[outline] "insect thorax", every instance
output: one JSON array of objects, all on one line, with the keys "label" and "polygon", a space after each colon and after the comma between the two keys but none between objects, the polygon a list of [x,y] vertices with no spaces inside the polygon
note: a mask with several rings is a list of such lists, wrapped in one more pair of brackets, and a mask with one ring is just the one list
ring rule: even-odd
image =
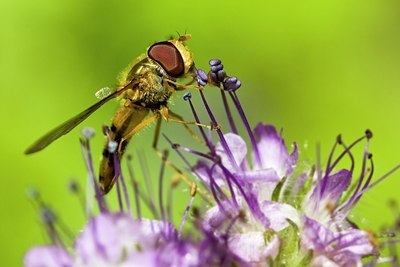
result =
[{"label": "insect thorax", "polygon": [[133,104],[134,104],[153,109],[158,109],[162,106],[166,106],[167,102],[171,95],[171,93],[165,85],[163,81],[164,77],[165,78],[171,79],[160,66],[149,58],[145,58],[133,66],[127,77],[129,79],[133,79],[138,78],[139,82],[137,86],[131,90],[128,90],[126,94],[126,98],[130,99]]}]

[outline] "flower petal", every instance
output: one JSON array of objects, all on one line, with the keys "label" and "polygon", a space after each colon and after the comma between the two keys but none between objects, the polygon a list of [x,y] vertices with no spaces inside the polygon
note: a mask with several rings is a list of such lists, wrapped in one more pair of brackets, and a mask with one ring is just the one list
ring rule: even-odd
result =
[{"label": "flower petal", "polygon": [[324,206],[328,205],[332,206],[336,206],[336,205],[342,194],[348,187],[351,181],[351,173],[347,170],[343,169],[332,175],[323,178],[317,185],[313,191],[309,201],[310,202],[320,203],[319,207],[320,206]]},{"label": "flower petal", "polygon": [[369,240],[367,233],[361,230],[355,229],[348,231],[344,231],[335,233],[316,221],[304,216],[304,226],[302,238],[302,245],[306,250],[310,249],[313,250],[315,255],[323,255],[339,265],[340,266],[353,266],[360,261],[362,257],[370,255],[374,252],[374,247]]},{"label": "flower petal", "polygon": [[139,251],[144,251],[148,249],[153,249],[155,245],[164,239],[169,237],[173,231],[170,225],[160,221],[142,219],[138,221],[133,220],[128,214],[100,214],[89,222],[81,234],[76,240],[75,247],[77,257],[80,262],[89,266],[94,266],[109,265],[123,262],[128,259],[131,254],[135,254]]},{"label": "flower petal", "polygon": [[275,235],[271,240],[267,241],[263,232],[259,231],[255,232],[248,232],[241,234],[238,233],[230,235],[228,241],[228,246],[231,251],[239,257],[243,259],[249,263],[260,263],[265,262],[268,257],[274,258],[277,256],[279,249],[279,238]]},{"label": "flower petal", "polygon": [[255,137],[257,141],[257,146],[260,153],[261,167],[255,159],[254,151],[252,154],[253,161],[253,165],[255,169],[264,169],[271,168],[275,169],[279,176],[282,177],[286,175],[286,165],[288,161],[288,153],[284,141],[272,125],[266,125],[261,123],[256,126],[254,131]]},{"label": "flower petal", "polygon": [[300,225],[300,217],[296,209],[288,204],[280,203],[269,201],[263,201],[261,208],[266,216],[270,221],[270,226],[274,231],[278,232],[282,230],[290,225],[288,219],[292,221],[297,225]]},{"label": "flower petal", "polygon": [[[232,133],[228,133],[224,135],[224,137],[228,146],[231,151],[236,162],[238,166],[240,166],[245,158],[247,153],[247,147],[245,141],[238,135]],[[221,142],[218,142],[216,146],[216,151],[217,155],[221,157],[222,164],[227,168],[232,170],[234,169],[231,163],[231,161],[223,146],[222,146]]]},{"label": "flower petal", "polygon": [[38,246],[40,247],[35,247],[31,249],[25,254],[24,259],[24,266],[27,267],[71,267],[75,266],[72,257],[63,248],[56,246]]}]

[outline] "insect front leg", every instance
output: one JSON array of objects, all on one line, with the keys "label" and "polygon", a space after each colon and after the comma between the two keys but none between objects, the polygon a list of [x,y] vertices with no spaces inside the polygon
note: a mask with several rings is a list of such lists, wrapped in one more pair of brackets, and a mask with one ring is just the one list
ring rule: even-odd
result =
[{"label": "insect front leg", "polygon": [[[190,84],[193,82],[191,82],[185,85],[183,85],[169,79],[163,78],[164,83],[170,92],[176,91],[180,91],[190,89],[202,90],[205,88],[198,86]],[[171,86],[172,83],[175,87]]]},{"label": "insect front leg", "polygon": [[[182,125],[195,140],[200,143],[204,145],[206,145],[205,141],[201,138],[186,124],[182,124]],[[175,118],[181,121],[185,121],[183,117],[180,115],[174,112],[172,112],[169,108],[169,114],[170,116]]]},{"label": "insect front leg", "polygon": [[[168,107],[165,106],[161,108],[160,112],[163,117],[167,122],[172,122],[187,125],[193,125],[209,129],[213,130],[217,130],[221,128],[220,127],[218,124],[217,126],[207,125],[199,123],[192,121],[187,121],[178,119],[174,119],[169,116],[170,112],[168,108]],[[173,113],[174,115],[172,116],[178,115],[174,113]]]}]

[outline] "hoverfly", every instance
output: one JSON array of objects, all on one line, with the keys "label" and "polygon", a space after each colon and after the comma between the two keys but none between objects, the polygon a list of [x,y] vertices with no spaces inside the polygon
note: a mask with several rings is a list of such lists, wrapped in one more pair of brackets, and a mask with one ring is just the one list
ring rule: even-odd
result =
[{"label": "hoverfly", "polygon": [[[131,67],[128,67],[119,84],[116,91],[77,115],[60,125],[38,140],[26,150],[24,154],[31,154],[40,151],[57,139],[69,132],[109,100],[119,97],[121,98],[121,104],[112,121],[109,134],[111,139],[118,143],[117,155],[120,160],[131,137],[143,127],[156,120],[158,121],[157,130],[158,132],[162,117],[168,121],[173,121],[185,124],[198,124],[194,122],[186,122],[178,115],[168,110],[167,103],[173,91],[192,87],[189,82],[186,86],[176,83],[176,79],[190,78],[194,81],[196,71],[191,53],[183,42],[190,39],[190,35],[184,35],[176,39],[155,43],[147,49],[147,53],[140,56]],[[116,181],[113,155],[109,151],[106,142],[100,166],[99,179],[100,188],[104,194],[110,191]],[[152,116],[147,117],[150,111],[154,112]],[[176,118],[171,120],[170,116]],[[153,144],[155,147],[156,139]]]}]

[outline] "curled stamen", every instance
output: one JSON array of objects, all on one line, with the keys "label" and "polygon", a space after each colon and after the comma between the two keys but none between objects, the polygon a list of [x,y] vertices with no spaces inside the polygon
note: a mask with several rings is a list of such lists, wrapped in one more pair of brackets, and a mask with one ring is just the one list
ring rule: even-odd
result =
[{"label": "curled stamen", "polygon": [[[366,163],[369,156],[368,150],[369,144],[368,140],[365,146],[363,158],[361,171],[360,174],[357,184],[357,186],[352,196],[348,201],[348,202],[350,206],[353,200],[354,202],[355,197],[359,191],[363,182],[366,172]],[[372,176],[373,172],[370,173],[370,178],[372,178]]]},{"label": "curled stamen", "polygon": [[[372,179],[374,172],[374,166],[371,153],[369,153],[368,152],[367,157],[370,161],[371,167],[369,175],[367,179],[362,188],[362,190],[366,189],[370,183]],[[352,211],[351,210],[357,203],[360,199],[362,195],[358,195],[360,196],[350,198],[348,202],[347,207],[348,212]],[[356,196],[358,192],[358,190],[355,190],[353,194],[353,196]],[[362,179],[360,179],[360,183],[357,185],[361,185],[362,181]],[[359,189],[359,186],[356,187]]]},{"label": "curled stamen", "polygon": [[358,197],[365,193],[387,178],[398,170],[400,169],[400,164],[396,166],[388,172],[378,179],[373,183],[368,186],[364,189],[359,192],[356,196],[357,197]]},{"label": "curled stamen", "polygon": [[[340,154],[331,166],[327,165],[327,170],[326,168],[325,176],[328,176],[332,170],[333,170],[343,157],[345,155],[357,144],[363,140],[363,139],[368,137],[365,135],[359,138],[355,141],[349,146],[348,145],[347,149]],[[372,137],[372,134],[369,130],[368,135]],[[367,134],[367,130],[366,133]],[[333,152],[332,153],[333,155]]]}]

